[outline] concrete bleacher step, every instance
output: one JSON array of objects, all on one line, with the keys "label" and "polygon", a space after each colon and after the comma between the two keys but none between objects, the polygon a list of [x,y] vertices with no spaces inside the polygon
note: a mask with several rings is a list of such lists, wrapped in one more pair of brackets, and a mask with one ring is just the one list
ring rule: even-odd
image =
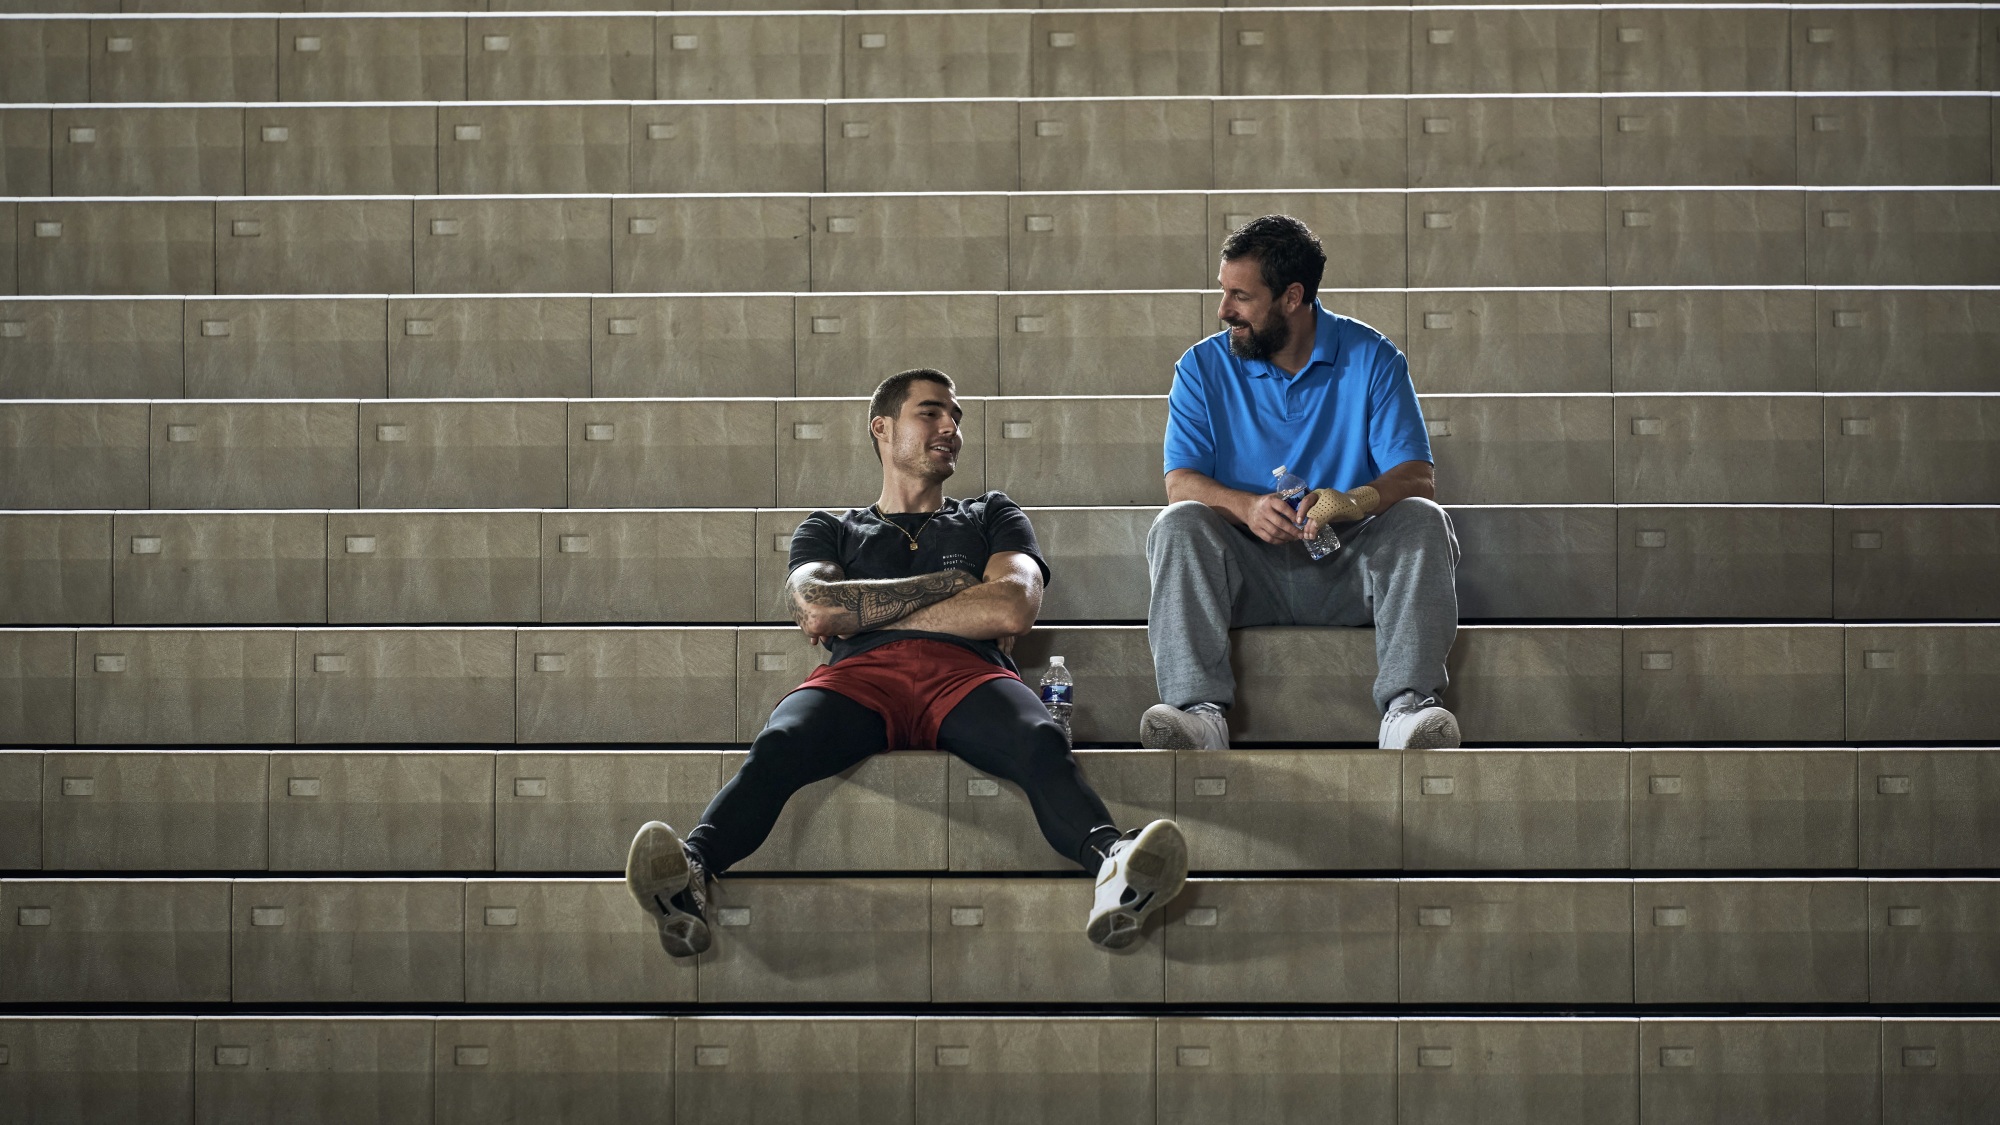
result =
[{"label": "concrete bleacher step", "polygon": [[2000,1064],[2000,1021],[1973,1017],[1552,1018],[1548,1017],[896,1017],[548,1016],[500,1014],[460,1017],[52,1016],[0,1019],[0,1041],[14,1061],[0,1072],[0,1091],[19,1103],[93,1120],[144,1118],[162,1123],[287,1120],[332,1125],[362,1118],[397,1125],[471,1125],[498,1120],[735,1122],[812,1120],[837,1125],[980,1121],[1192,1125],[1224,1120],[1303,1124],[1323,1121],[1701,1125],[1756,1106],[1759,1121],[1785,1125],[1978,1125],[1998,1110],[1991,1077]]},{"label": "concrete bleacher step", "polygon": [[[0,739],[18,745],[190,745],[474,743],[721,743],[750,741],[773,705],[823,656],[794,627],[513,627],[0,629]],[[1977,741],[2000,740],[2000,625],[1464,625],[1452,650],[1449,704],[1459,713],[1468,742],[1548,744]],[[1368,698],[1377,667],[1372,629],[1278,627],[1233,632],[1232,661],[1242,687],[1230,725],[1240,742],[1375,743],[1380,717]],[[1052,654],[1064,655],[1078,671],[1077,740],[1130,745],[1138,716],[1157,700],[1153,666],[1143,626],[1055,626],[1022,638],[1016,658],[1034,677]]]},{"label": "concrete bleacher step", "polygon": [[1801,94],[1757,93],[1482,95],[776,102],[278,103],[17,105],[1,110],[0,194],[17,196],[462,195],[501,193],[979,191],[1586,186],[1991,185],[1994,181],[1993,95],[1985,91]]},{"label": "concrete bleacher step", "polygon": [[0,879],[0,1003],[538,1004],[1522,1004],[1605,1007],[1638,1004],[1992,1004],[2000,995],[2000,881],[1979,878],[1197,879],[1149,924],[1146,941],[1112,956],[1083,937],[1091,883],[1077,878],[736,878],[721,883],[714,908],[715,946],[696,959],[673,960],[660,951],[653,921],[632,903],[621,879]]},{"label": "concrete bleacher step", "polygon": [[[490,399],[348,400],[57,400],[0,402],[0,508],[11,510],[180,509],[847,507],[879,491],[879,470],[868,453],[865,399]],[[2000,393],[1843,395],[1790,393],[1424,395],[1422,405],[1439,471],[1438,495],[1445,504],[1549,504],[1974,505],[2000,502]],[[962,497],[1000,488],[1024,506],[1157,505],[1166,502],[1158,450],[1167,415],[1166,395],[964,398],[966,447],[947,492]]]},{"label": "concrete bleacher step", "polygon": [[955,291],[1115,289],[1135,283],[1193,289],[1208,286],[1221,237],[1255,215],[1284,210],[1349,252],[1332,256],[1324,283],[1330,288],[1528,286],[1758,286],[1989,285],[2000,271],[2000,188],[1960,186],[1830,189],[1771,187],[1329,189],[1249,192],[1178,191],[691,195],[69,198],[0,200],[0,224],[15,247],[0,266],[0,291],[45,296],[507,292],[568,293]]},{"label": "concrete bleacher step", "polygon": [[391,18],[325,13],[248,16],[75,15],[0,19],[0,58],[8,63],[0,100],[19,102],[488,99],[730,99],[1123,96],[1722,90],[1938,90],[1991,88],[1994,42],[1989,15],[1969,5],[1911,5],[1875,9],[1715,7],[1438,8],[1235,10],[1220,7],[1082,11],[408,15]]},{"label": "concrete bleacher step", "polygon": [[[0,298],[0,399],[291,398],[520,394],[755,397],[867,395],[882,372],[932,365],[950,372],[964,395],[1159,394],[1182,351],[1217,327],[1210,291],[1139,291],[1013,293],[355,296]],[[1962,392],[2000,390],[2000,288],[1566,288],[1320,290],[1323,305],[1376,327],[1405,350],[1416,385],[1425,393]]]},{"label": "concrete bleacher step", "polygon": [[[2000,869],[2000,749],[1822,747],[1807,749],[1362,750],[1076,751],[1081,770],[1121,825],[1173,816],[1189,836],[1193,869],[1206,874],[1423,871],[1932,872]],[[653,818],[687,829],[744,758],[741,750],[159,750],[0,750],[0,869],[24,872],[482,872],[604,875],[621,871],[632,833]],[[1071,870],[1042,840],[1022,792],[945,754],[905,753],[878,757],[795,796],[764,846],[738,869],[749,873],[1021,873]]]},{"label": "concrete bleacher step", "polygon": [[[789,622],[792,612],[783,592],[792,531],[807,509],[659,509],[0,512],[0,625],[556,624]],[[1457,574],[1460,620],[1589,619],[2000,620],[2000,586],[1983,580],[2000,569],[2000,506],[1449,505],[1463,554]],[[1028,507],[1053,578],[1042,601],[1041,623],[1144,621],[1150,585],[1143,546],[1158,507]]]},{"label": "concrete bleacher step", "polygon": [[[1237,8],[1170,0],[1150,10],[847,11],[896,0],[721,0],[611,0],[597,13],[527,14],[531,0],[1,0],[0,45],[0,625],[0,927],[0,1120],[1099,1122],[1980,1123],[1999,1117],[2000,961],[2000,413],[2000,9],[1952,5]],[[785,623],[775,582],[802,508],[873,497],[858,400],[887,372],[933,363],[962,378],[970,436],[957,490],[1003,487],[1031,506],[1057,578],[1019,661],[1030,683],[1056,653],[1079,672],[1078,763],[1122,825],[1176,816],[1201,878],[1122,956],[1083,940],[1091,884],[1043,843],[1021,791],[942,753],[886,754],[796,795],[766,846],[723,882],[711,953],[675,963],[615,876],[639,822],[694,823],[774,704],[822,656]],[[1467,559],[1450,672],[1468,751],[1377,751],[1370,630],[1244,629],[1230,645],[1244,687],[1227,753],[1121,750],[1156,693],[1143,616],[1167,372],[1212,322],[1214,246],[1251,214],[1295,212],[1328,239],[1328,302],[1406,347]]]}]

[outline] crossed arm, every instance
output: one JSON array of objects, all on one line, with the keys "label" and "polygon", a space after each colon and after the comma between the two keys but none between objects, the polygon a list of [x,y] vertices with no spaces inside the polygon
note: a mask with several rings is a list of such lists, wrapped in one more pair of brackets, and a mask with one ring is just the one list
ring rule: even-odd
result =
[{"label": "crossed arm", "polygon": [[956,568],[900,579],[848,580],[839,566],[830,562],[806,563],[792,571],[787,583],[794,620],[814,644],[886,627],[952,634],[970,639],[997,640],[1025,634],[1035,623],[1042,599],[1043,581],[1039,567],[1028,554],[1010,551],[992,554],[981,578]]}]

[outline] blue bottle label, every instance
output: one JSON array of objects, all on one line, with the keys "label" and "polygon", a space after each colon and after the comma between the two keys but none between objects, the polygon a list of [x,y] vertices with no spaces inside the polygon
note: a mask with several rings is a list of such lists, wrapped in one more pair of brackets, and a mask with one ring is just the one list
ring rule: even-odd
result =
[{"label": "blue bottle label", "polygon": [[1073,704],[1073,685],[1067,684],[1043,683],[1041,687],[1041,698],[1045,705],[1056,704]]}]

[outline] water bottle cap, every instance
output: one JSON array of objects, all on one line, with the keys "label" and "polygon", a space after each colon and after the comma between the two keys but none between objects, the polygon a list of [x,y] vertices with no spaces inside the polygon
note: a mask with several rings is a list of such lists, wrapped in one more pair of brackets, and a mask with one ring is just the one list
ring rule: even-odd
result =
[{"label": "water bottle cap", "polygon": [[1063,666],[1065,662],[1063,656],[1052,656],[1049,658],[1051,667],[1058,666]]},{"label": "water bottle cap", "polygon": [[1286,474],[1288,470],[1287,466],[1281,465],[1272,471],[1272,477],[1281,477]]}]

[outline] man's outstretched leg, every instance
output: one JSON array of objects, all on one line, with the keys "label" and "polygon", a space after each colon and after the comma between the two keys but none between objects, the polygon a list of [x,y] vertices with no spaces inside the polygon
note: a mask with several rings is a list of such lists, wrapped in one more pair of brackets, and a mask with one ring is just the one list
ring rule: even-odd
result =
[{"label": "man's outstretched leg", "polygon": [[992,679],[972,690],[939,725],[937,744],[978,769],[1017,784],[1026,794],[1043,835],[1056,852],[1096,875],[1096,896],[1086,929],[1089,940],[1109,950],[1126,947],[1137,941],[1144,918],[1162,908],[1179,893],[1187,876],[1187,847],[1178,826],[1172,820],[1156,820],[1143,829],[1121,835],[1104,804],[1081,777],[1066,739],[1032,690],[1016,678]]},{"label": "man's outstretched leg", "polygon": [[685,840],[664,822],[651,821],[640,828],[628,850],[625,879],[636,902],[657,920],[663,947],[674,957],[689,957],[708,949],[711,939],[707,918],[710,882],[763,844],[790,796],[804,786],[839,773],[886,748],[886,727],[878,713],[831,690],[804,687],[782,699],[736,775],[710,802],[700,823]]}]

